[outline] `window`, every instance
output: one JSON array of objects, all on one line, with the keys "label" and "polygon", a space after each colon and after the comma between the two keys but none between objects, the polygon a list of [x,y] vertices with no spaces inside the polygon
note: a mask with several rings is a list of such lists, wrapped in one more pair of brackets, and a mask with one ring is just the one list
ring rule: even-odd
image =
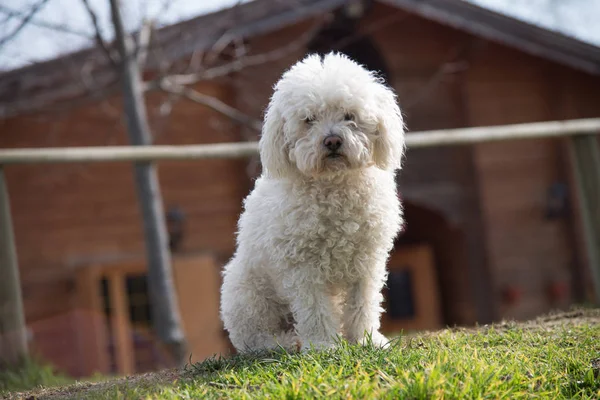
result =
[{"label": "window", "polygon": [[116,343],[120,339],[116,339],[118,329],[114,325],[117,319],[114,307],[124,307],[118,304],[113,304],[114,300],[111,296],[110,279],[118,279],[117,285],[123,285],[126,303],[125,310],[118,310],[128,317],[128,321],[126,334],[128,343],[130,343],[133,354],[132,366],[136,373],[147,372],[171,366],[158,345],[158,341],[154,336],[152,330],[152,323],[151,308],[148,289],[147,274],[135,273],[107,278],[103,278],[100,282],[104,311],[106,318],[109,334],[108,347],[110,371],[114,373],[118,373]]}]

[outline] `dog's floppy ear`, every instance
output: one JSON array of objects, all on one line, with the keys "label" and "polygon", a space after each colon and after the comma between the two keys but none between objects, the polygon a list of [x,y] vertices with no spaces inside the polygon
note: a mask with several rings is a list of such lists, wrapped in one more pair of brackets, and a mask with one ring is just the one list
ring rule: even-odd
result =
[{"label": "dog's floppy ear", "polygon": [[284,127],[284,118],[273,105],[272,101],[266,112],[261,137],[259,143],[259,148],[261,161],[263,168],[268,176],[275,178],[280,178],[289,174],[291,166],[288,153],[288,147],[285,140],[285,136],[283,131]]},{"label": "dog's floppy ear", "polygon": [[373,154],[374,162],[380,169],[392,171],[400,169],[405,148],[405,144],[404,133],[405,129],[402,114],[393,91],[385,86],[381,84],[377,99],[378,106],[377,113],[377,124],[378,136],[375,140]]}]

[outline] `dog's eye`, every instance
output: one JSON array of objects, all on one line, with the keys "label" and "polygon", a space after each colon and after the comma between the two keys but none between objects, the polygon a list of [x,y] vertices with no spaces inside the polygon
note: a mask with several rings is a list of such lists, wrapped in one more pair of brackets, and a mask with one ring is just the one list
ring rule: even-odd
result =
[{"label": "dog's eye", "polygon": [[304,121],[307,124],[312,124],[315,120],[315,118],[313,116],[309,116],[305,118]]},{"label": "dog's eye", "polygon": [[344,118],[345,121],[354,121],[354,118],[355,120],[354,114],[350,113],[345,113]]}]

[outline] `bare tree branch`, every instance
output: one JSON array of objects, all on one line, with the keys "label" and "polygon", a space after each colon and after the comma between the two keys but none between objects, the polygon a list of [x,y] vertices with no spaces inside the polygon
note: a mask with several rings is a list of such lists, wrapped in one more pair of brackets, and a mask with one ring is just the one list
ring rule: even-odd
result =
[{"label": "bare tree branch", "polygon": [[[246,68],[276,61],[285,57],[294,52],[303,48],[319,31],[324,23],[324,19],[319,19],[312,28],[303,33],[300,37],[284,46],[268,52],[249,56],[242,56],[229,63],[216,67],[203,70],[193,73],[186,74],[172,75],[168,78],[174,83],[180,85],[189,85],[197,83],[201,81],[211,80],[228,75]],[[407,16],[402,13],[396,13],[384,19],[376,21],[355,34],[347,37],[337,43],[336,46],[341,47],[347,46],[362,37],[397,22]]]},{"label": "bare tree branch", "polygon": [[238,11],[238,7],[242,4],[242,0],[237,0],[229,9],[227,15],[234,22],[230,24],[230,27],[223,32],[217,40],[213,43],[211,51],[209,52],[207,61],[212,64],[218,57],[230,44],[234,38],[232,37],[231,32],[231,28],[234,28],[235,26],[236,15]]},{"label": "bare tree branch", "polygon": [[445,77],[465,71],[469,69],[470,65],[465,56],[470,48],[470,42],[459,45],[449,50],[448,55],[435,71],[418,91],[410,96],[410,101],[403,105],[404,109],[409,109],[418,105],[429,97],[445,79]]},{"label": "bare tree branch", "polygon": [[285,57],[303,48],[317,33],[322,25],[322,21],[319,21],[310,29],[305,32],[297,39],[284,46],[271,51],[255,55],[240,57],[231,62],[220,66],[207,69],[195,73],[175,75],[168,76],[168,79],[175,84],[180,85],[191,85],[203,81],[210,80],[228,75],[246,68],[276,61]]},{"label": "bare tree branch", "polygon": [[153,26],[153,22],[149,20],[145,20],[143,23],[139,33],[136,51],[137,62],[139,66],[140,70],[144,70],[148,53],[148,49],[151,37]]},{"label": "bare tree branch", "polygon": [[19,25],[10,33],[6,36],[0,40],[0,48],[12,39],[28,24],[38,11],[40,11],[43,6],[49,1],[47,0],[40,0],[37,4],[33,5],[31,9],[28,14],[24,17]]},{"label": "bare tree branch", "polygon": [[[187,63],[187,66],[181,70],[180,74],[190,74],[194,71],[200,70],[205,62],[216,59],[223,50],[218,48],[217,43],[228,43],[232,40],[227,28],[215,42],[211,49],[207,50],[202,49],[193,51]],[[158,77],[155,81],[146,85],[146,90],[157,90],[160,85],[161,80],[169,76],[176,75],[173,71],[169,74],[169,70],[173,67],[174,62],[163,54],[163,50],[161,46],[153,46],[148,49],[153,55],[154,59],[159,60],[158,71]],[[161,126],[164,126],[164,121],[171,113],[174,104],[184,98],[181,94],[169,93],[165,100],[158,106],[158,118],[152,120],[153,133],[156,138],[162,131]],[[168,11],[177,0],[163,0],[162,7],[157,15],[165,15]],[[230,16],[242,1],[238,0],[227,15]],[[236,27],[235,17],[230,20],[230,28]]]},{"label": "bare tree branch", "polygon": [[453,74],[467,70],[469,67],[469,63],[465,61],[458,61],[454,62],[447,62],[443,63],[416,94],[410,97],[412,100],[403,105],[406,109],[415,107],[430,96],[443,80],[445,76]]},{"label": "bare tree branch", "polygon": [[101,48],[112,65],[116,68],[118,63],[116,59],[111,52],[103,38],[101,32],[98,21],[97,15],[91,6],[88,0],[82,0],[83,3],[90,17],[94,30],[94,36],[98,46]]},{"label": "bare tree branch", "polygon": [[194,102],[210,108],[229,118],[236,123],[246,126],[256,131],[260,131],[262,127],[262,123],[254,118],[228,105],[215,97],[203,94],[185,86],[174,84],[167,80],[163,80],[158,82],[154,82],[147,90],[161,90],[167,93],[178,95]]}]

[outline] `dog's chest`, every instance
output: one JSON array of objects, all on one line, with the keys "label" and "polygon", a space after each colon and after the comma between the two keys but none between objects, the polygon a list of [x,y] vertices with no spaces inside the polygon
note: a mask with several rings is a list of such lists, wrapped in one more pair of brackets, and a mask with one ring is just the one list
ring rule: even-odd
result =
[{"label": "dog's chest", "polygon": [[364,189],[333,188],[316,188],[297,194],[298,202],[287,230],[294,238],[289,243],[293,245],[293,250],[287,259],[311,266],[320,278],[329,281],[347,281],[364,274],[372,254],[383,240],[386,210],[376,206],[381,203],[378,193]]},{"label": "dog's chest", "polygon": [[319,239],[337,238],[343,241],[364,236],[367,232],[373,228],[372,223],[377,217],[371,208],[368,196],[357,191],[339,190],[333,189],[312,195],[309,201],[310,207],[306,209],[306,217],[316,229],[315,237]]}]

